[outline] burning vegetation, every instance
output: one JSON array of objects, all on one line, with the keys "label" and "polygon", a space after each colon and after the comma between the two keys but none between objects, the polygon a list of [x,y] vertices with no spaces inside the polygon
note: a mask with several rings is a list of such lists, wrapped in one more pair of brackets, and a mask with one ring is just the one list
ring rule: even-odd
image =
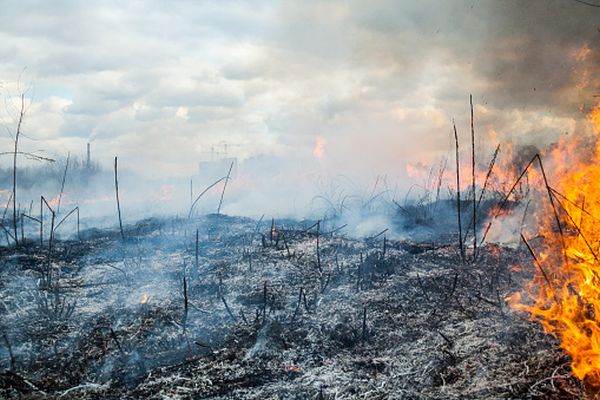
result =
[{"label": "burning vegetation", "polygon": [[[527,311],[543,325],[545,331],[554,335],[560,340],[560,345],[570,357],[573,374],[578,378],[595,387],[600,386],[600,329],[598,313],[600,289],[600,266],[598,258],[600,235],[598,220],[600,201],[600,142],[596,136],[589,155],[572,151],[574,143],[566,143],[550,152],[550,157],[557,158],[556,163],[560,170],[554,187],[546,186],[543,190],[549,195],[537,219],[539,231],[534,243],[526,245],[535,261],[537,269],[535,277],[528,283],[525,297],[518,293],[511,297],[511,302],[516,309]],[[588,117],[596,135],[600,135],[600,107],[592,110]]]}]

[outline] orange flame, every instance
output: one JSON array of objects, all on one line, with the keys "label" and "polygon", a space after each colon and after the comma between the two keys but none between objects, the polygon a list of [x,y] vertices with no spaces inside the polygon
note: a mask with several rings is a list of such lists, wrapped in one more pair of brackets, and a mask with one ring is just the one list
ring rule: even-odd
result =
[{"label": "orange flame", "polygon": [[[589,156],[580,155],[577,162],[563,160],[566,152],[552,151],[549,155],[556,159],[560,152],[558,178],[555,187],[562,194],[555,197],[556,205],[564,234],[559,233],[556,223],[552,218],[543,218],[542,223],[543,244],[536,244],[538,265],[535,277],[528,283],[525,294],[531,298],[527,302],[520,293],[515,294],[508,300],[514,308],[529,312],[534,319],[539,320],[545,331],[557,337],[563,349],[571,358],[571,365],[574,376],[594,386],[600,386],[600,107],[596,107],[587,115],[595,134],[594,138],[596,145]],[[576,153],[585,153],[585,147],[580,144]],[[553,215],[553,209],[548,208],[545,215]]]},{"label": "orange flame", "polygon": [[325,151],[326,140],[321,136],[316,136],[315,138],[315,142],[313,150],[313,154],[316,158],[321,159],[324,157]]}]

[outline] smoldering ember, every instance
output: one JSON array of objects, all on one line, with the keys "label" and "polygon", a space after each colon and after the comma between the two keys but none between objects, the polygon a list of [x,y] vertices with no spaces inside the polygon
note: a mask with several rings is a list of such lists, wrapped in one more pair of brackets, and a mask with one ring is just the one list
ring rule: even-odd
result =
[{"label": "smoldering ember", "polygon": [[600,399],[600,68],[600,3],[596,0],[492,0],[224,2],[80,2],[3,0],[0,13],[0,125],[0,399]]}]

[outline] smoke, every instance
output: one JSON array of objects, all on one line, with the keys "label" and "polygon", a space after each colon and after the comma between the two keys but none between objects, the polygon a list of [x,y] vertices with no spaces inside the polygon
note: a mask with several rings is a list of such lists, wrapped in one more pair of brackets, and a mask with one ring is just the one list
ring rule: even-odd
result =
[{"label": "smoke", "polygon": [[[114,218],[113,157],[119,155],[123,211],[126,222],[154,214],[187,214],[190,205],[189,180],[195,182],[195,195],[213,179],[198,170],[198,163],[226,143],[222,156],[238,159],[238,174],[228,183],[223,211],[234,215],[331,218],[331,186],[338,186],[335,196],[365,197],[379,175],[388,177],[387,211],[365,213],[358,202],[342,207],[343,222],[363,233],[387,226],[377,214],[389,216],[392,203],[423,179],[409,174],[412,165],[431,166],[450,155],[453,144],[451,121],[455,117],[462,146],[461,158],[467,161],[468,125],[468,93],[474,93],[478,164],[483,171],[498,142],[542,147],[566,136],[582,133],[584,114],[599,86],[596,10],[575,1],[458,1],[441,3],[434,1],[412,2],[306,2],[294,4],[223,7],[214,2],[201,7],[186,2],[184,12],[164,13],[161,5],[111,6],[121,12],[106,14],[106,6],[82,7],[75,4],[30,9],[12,2],[0,18],[0,36],[13,46],[0,69],[6,80],[1,87],[7,106],[1,121],[7,133],[14,133],[14,108],[23,64],[34,79],[35,96],[28,95],[29,106],[24,125],[23,151],[41,150],[57,159],[84,152],[86,141],[92,141],[92,157],[105,171],[87,182],[75,183],[68,177],[64,203],[81,205],[82,216]],[[60,174],[31,190],[21,187],[23,202],[56,195]],[[219,184],[198,202],[198,212],[215,212],[222,188]],[[14,24],[25,11],[37,22],[35,26]],[[369,218],[378,221],[368,230],[359,221]],[[10,135],[0,139],[0,146],[11,148]],[[444,177],[443,193],[451,183],[450,177]],[[159,33],[148,26],[168,26]],[[46,43],[41,47],[38,37],[44,35]]]}]

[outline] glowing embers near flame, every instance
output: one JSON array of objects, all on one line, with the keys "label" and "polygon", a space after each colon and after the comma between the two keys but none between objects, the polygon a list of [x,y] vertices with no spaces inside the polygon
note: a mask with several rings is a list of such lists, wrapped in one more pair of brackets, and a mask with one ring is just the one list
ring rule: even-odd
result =
[{"label": "glowing embers near flame", "polygon": [[140,304],[147,304],[149,300],[149,295],[147,293],[143,293],[140,299]]},{"label": "glowing embers near flame", "polygon": [[[554,197],[562,228],[561,234],[553,217],[553,210],[548,202],[544,203],[543,217],[539,220],[541,243],[535,243],[538,261],[535,277],[527,285],[525,294],[515,294],[508,300],[515,309],[526,311],[543,325],[545,331],[557,337],[563,349],[571,358],[571,365],[574,376],[593,386],[600,386],[600,108],[596,107],[587,117],[595,133],[596,150],[590,155],[582,155],[579,160],[568,160],[566,166],[563,158],[557,158],[554,151],[550,153],[560,172],[555,184],[557,193]],[[580,150],[574,154],[584,153],[585,149],[581,146]]]}]

